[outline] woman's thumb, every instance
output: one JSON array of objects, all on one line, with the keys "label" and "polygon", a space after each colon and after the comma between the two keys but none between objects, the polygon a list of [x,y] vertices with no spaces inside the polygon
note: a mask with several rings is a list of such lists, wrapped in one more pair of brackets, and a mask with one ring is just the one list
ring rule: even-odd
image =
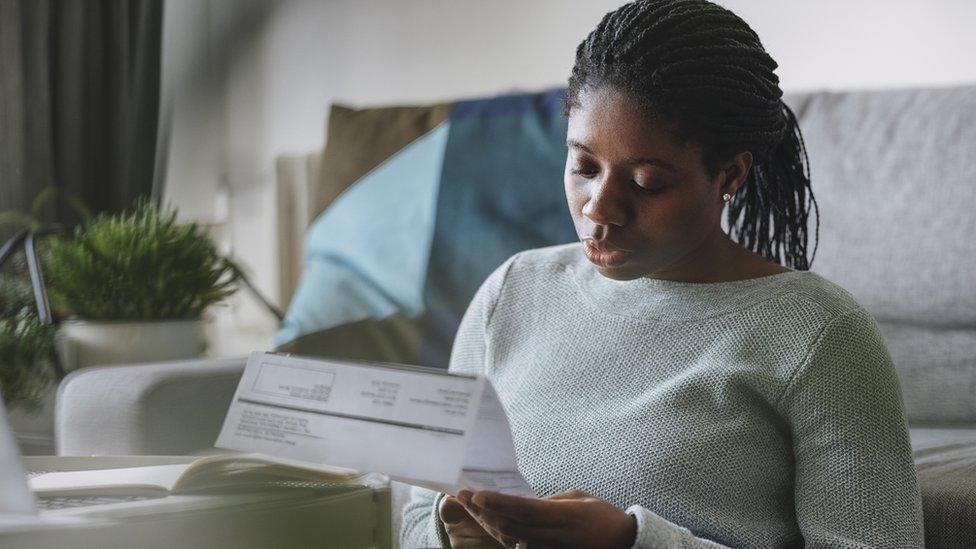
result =
[{"label": "woman's thumb", "polygon": [[439,512],[441,520],[446,524],[454,524],[462,522],[471,518],[464,506],[453,496],[447,495],[441,501],[439,507]]}]

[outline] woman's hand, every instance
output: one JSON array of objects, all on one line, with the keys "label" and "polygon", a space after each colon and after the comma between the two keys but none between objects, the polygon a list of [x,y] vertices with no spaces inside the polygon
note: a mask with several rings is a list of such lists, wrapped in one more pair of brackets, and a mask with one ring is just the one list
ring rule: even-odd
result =
[{"label": "woman's hand", "polygon": [[544,499],[525,498],[488,491],[473,492],[461,490],[457,499],[474,519],[484,526],[487,532],[500,534],[494,537],[507,546],[513,538],[527,543],[530,549],[549,547],[566,547],[628,549],[635,541],[637,525],[636,519],[608,502],[579,490],[573,490],[552,495]]},{"label": "woman's hand", "polygon": [[452,547],[456,549],[479,549],[486,548],[497,549],[504,546],[511,547],[515,545],[516,540],[506,537],[499,532],[489,533],[477,520],[472,517],[461,503],[454,496],[446,495],[439,503],[438,512],[450,540]]}]

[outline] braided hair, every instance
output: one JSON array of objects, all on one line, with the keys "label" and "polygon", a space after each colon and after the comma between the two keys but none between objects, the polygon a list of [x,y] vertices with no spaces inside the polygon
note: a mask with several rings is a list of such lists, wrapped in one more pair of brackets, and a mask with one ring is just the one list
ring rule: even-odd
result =
[{"label": "braided hair", "polygon": [[775,61],[767,54],[755,32],[736,14],[706,0],[637,0],[608,13],[578,47],[564,102],[564,114],[568,116],[583,89],[609,86],[629,94],[650,119],[664,123],[679,139],[696,142],[701,148],[706,170],[714,177],[723,161],[742,151],[751,151],[754,161],[748,176],[728,205],[728,224],[737,242],[773,261],[795,269],[808,270],[813,259],[807,260],[808,220],[811,204],[816,215],[817,240],[819,236],[819,211],[810,186],[809,161],[795,115],[783,101]]}]

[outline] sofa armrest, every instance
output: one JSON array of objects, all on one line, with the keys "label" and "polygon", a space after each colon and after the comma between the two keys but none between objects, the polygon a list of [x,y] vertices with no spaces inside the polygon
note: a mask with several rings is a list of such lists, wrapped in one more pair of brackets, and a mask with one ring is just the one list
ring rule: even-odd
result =
[{"label": "sofa armrest", "polygon": [[246,357],[226,359],[208,359],[85,368],[71,373],[62,382],[58,390],[55,414],[55,444],[58,455],[181,455],[212,449],[246,363]]}]

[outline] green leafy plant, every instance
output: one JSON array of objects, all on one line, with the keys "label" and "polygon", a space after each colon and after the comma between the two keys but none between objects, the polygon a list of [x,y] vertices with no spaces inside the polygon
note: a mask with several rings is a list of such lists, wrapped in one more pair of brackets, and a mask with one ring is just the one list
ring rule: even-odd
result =
[{"label": "green leafy plant", "polygon": [[29,286],[17,277],[4,275],[0,280],[0,392],[8,409],[19,407],[29,410],[35,410],[40,407],[44,395],[54,376],[50,366],[54,350],[54,327],[43,324],[32,309],[33,304]]},{"label": "green leafy plant", "polygon": [[151,202],[143,201],[130,214],[100,214],[75,230],[72,236],[52,239],[44,256],[44,273],[49,285],[52,302],[59,313],[74,315],[87,320],[158,320],[199,318],[206,307],[221,300],[236,291],[241,275],[239,267],[219,254],[210,237],[196,223],[176,224],[176,211],[172,209],[161,211]]}]

